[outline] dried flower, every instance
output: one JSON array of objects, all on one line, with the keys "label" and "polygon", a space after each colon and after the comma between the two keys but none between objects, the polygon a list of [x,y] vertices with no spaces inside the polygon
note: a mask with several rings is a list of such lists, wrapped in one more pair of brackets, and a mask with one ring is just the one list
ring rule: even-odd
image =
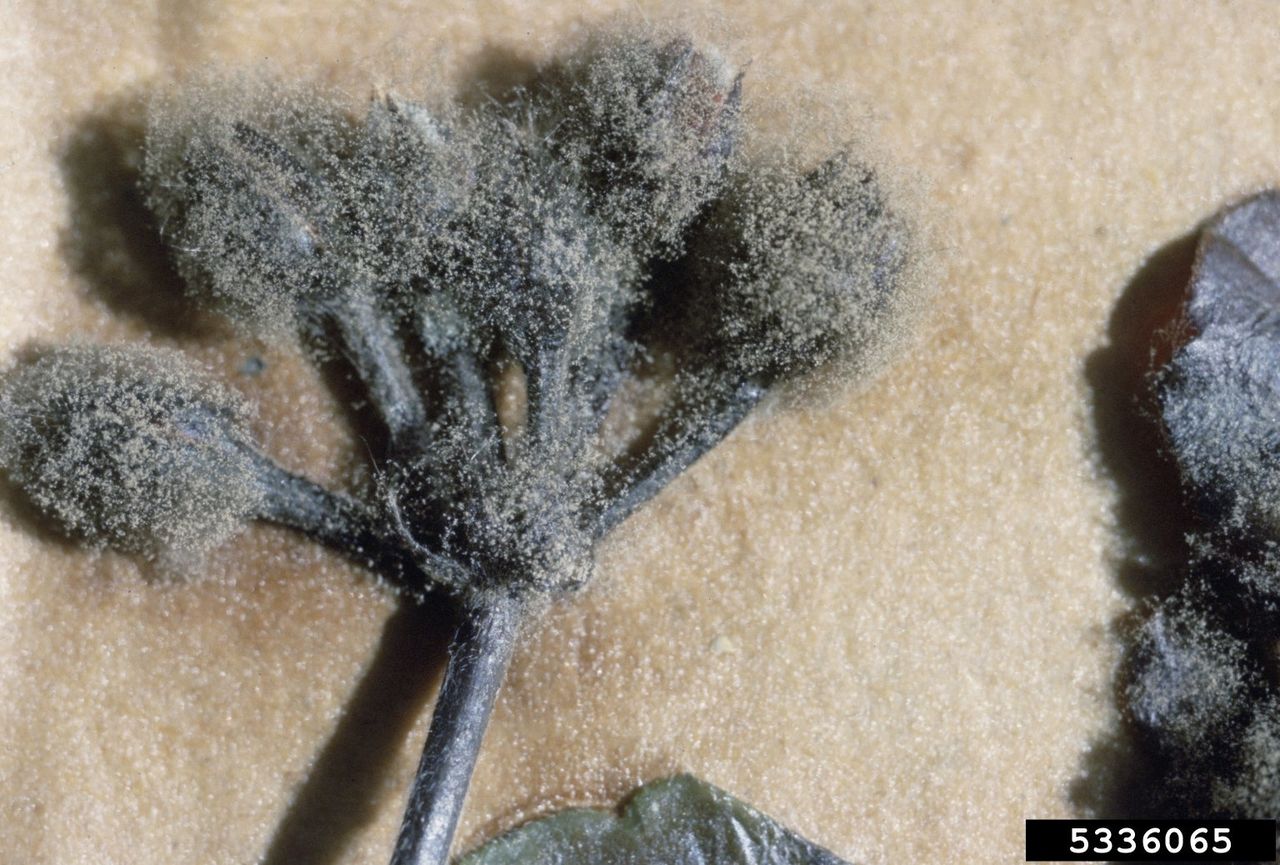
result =
[{"label": "dried flower", "polygon": [[[350,554],[414,594],[435,587],[456,597],[463,613],[394,862],[444,863],[485,725],[522,620],[545,598],[566,594],[590,580],[595,542],[730,432],[772,387],[838,357],[870,357],[895,335],[912,294],[904,274],[912,236],[869,169],[844,152],[815,167],[795,165],[778,155],[742,156],[741,75],[720,55],[686,40],[615,34],[595,39],[509,99],[435,111],[396,96],[379,97],[358,122],[323,95],[295,93],[269,101],[190,96],[161,105],[148,131],[145,182],[164,237],[196,298],[262,333],[296,333],[325,355],[348,359],[389,434],[375,500],[339,497],[282,470],[251,446],[235,399],[164,355],[120,349],[69,350],[15,372],[4,395],[3,465],[32,498],[71,527],[122,547],[210,545],[247,517],[287,524]],[[602,446],[602,428],[615,397],[670,320],[686,335],[685,363],[650,444],[638,455],[613,459]],[[523,415],[504,426],[497,410],[495,369],[517,368],[528,388]]]}]

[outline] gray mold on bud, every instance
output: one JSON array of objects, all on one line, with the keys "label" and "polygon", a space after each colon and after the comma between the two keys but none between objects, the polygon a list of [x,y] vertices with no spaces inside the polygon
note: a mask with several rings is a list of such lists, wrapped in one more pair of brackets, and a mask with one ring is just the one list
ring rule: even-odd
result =
[{"label": "gray mold on bud", "polygon": [[410,296],[422,289],[422,281],[429,276],[424,262],[437,235],[448,228],[449,221],[463,204],[474,181],[475,168],[468,148],[456,145],[454,130],[444,117],[438,117],[420,104],[390,94],[374,99],[358,133],[351,158],[341,167],[342,214],[351,235],[351,264],[361,275],[363,280],[380,286],[383,295]]},{"label": "gray mold on bud", "polygon": [[[807,172],[783,157],[743,159],[739,72],[713,50],[648,32],[596,38],[509,97],[429,111],[419,103],[384,95],[359,120],[326,95],[218,92],[157,107],[148,131],[144,182],[163,235],[196,296],[270,335],[302,325],[323,358],[344,358],[388,435],[375,458],[383,501],[373,505],[327,491],[252,451],[235,401],[168,355],[141,351],[68,349],[18,371],[2,396],[8,417],[0,450],[11,476],[67,527],[103,543],[129,548],[198,548],[218,541],[247,516],[290,527],[416,587],[433,586],[453,594],[464,613],[394,861],[444,863],[483,730],[521,618],[542,599],[576,590],[591,578],[595,543],[731,432],[775,383],[837,358],[868,364],[901,329],[909,230],[869,169],[842,154]],[[608,443],[614,398],[648,375],[636,362],[674,349],[680,332],[696,334],[651,432],[622,455]]]},{"label": "gray mold on bud", "polygon": [[901,279],[908,255],[909,231],[903,219],[889,208],[875,174],[843,153],[804,174],[787,165],[765,165],[740,173],[697,237],[691,254],[698,301],[710,331],[711,349],[721,362],[745,376],[767,382],[805,372],[838,357],[855,361],[873,356],[882,344],[891,341],[907,296]]},{"label": "gray mold on bud", "polygon": [[12,372],[0,391],[0,461],[12,481],[68,531],[94,543],[130,551],[192,553],[208,549],[228,537],[259,508],[263,497],[251,455],[239,444],[248,440],[245,404],[195,369],[177,352],[138,348],[75,347],[55,350]]},{"label": "gray mold on bud", "polygon": [[719,190],[740,138],[740,73],[713,49],[700,47],[681,37],[660,42],[654,36],[626,34],[594,41],[565,63],[563,92],[553,92],[548,101],[558,102],[564,117],[554,131],[555,146],[584,168],[594,211],[642,256],[671,256],[683,250],[685,229]]},{"label": "gray mold on bud", "polygon": [[572,355],[590,355],[604,340],[618,308],[627,305],[635,293],[639,270],[632,252],[617,244],[604,225],[589,216],[576,167],[554,158],[540,132],[538,106],[521,103],[508,115],[472,117],[463,145],[475,155],[476,180],[456,219],[430,242],[426,268],[440,291],[446,291],[477,331],[488,334],[523,363],[532,362],[539,347],[566,343]]},{"label": "gray mold on bud", "polygon": [[288,112],[258,113],[184,105],[154,112],[147,133],[143,178],[150,205],[188,287],[202,299],[236,319],[270,329],[293,325],[302,308],[322,304],[332,296],[354,289],[345,257],[348,246],[340,203],[330,179],[345,130],[335,108],[318,97]]}]

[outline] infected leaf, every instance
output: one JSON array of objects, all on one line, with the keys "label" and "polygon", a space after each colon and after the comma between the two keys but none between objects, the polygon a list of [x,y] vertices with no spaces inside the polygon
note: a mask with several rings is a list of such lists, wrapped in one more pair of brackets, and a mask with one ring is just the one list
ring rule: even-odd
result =
[{"label": "infected leaf", "polygon": [[462,858],[458,865],[846,865],[842,859],[791,832],[729,794],[688,774],[646,784],[625,804],[619,814],[592,809],[573,809],[531,822],[488,843]]}]

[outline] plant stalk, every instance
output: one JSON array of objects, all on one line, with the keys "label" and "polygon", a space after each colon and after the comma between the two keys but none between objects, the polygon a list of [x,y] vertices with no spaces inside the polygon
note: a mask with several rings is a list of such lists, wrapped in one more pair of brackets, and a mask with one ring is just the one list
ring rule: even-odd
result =
[{"label": "plant stalk", "polygon": [[330,490],[306,478],[288,471],[251,445],[232,441],[226,445],[248,456],[254,465],[263,494],[263,500],[255,516],[258,520],[294,530],[368,568],[399,589],[414,594],[420,594],[429,589],[433,573],[424,573],[422,565],[393,533],[389,533],[380,515],[362,501]]},{"label": "plant stalk", "polygon": [[571,425],[572,419],[569,413],[572,402],[568,397],[569,377],[567,365],[567,352],[563,346],[544,348],[534,353],[532,360],[525,368],[528,391],[526,434],[530,436],[534,446],[546,450],[563,446]]},{"label": "plant stalk", "polygon": [[401,346],[392,325],[371,302],[363,298],[345,299],[330,315],[340,335],[347,358],[355,369],[391,437],[392,450],[396,452],[414,452],[425,446],[424,436],[428,428],[426,407],[408,366],[403,359]]},{"label": "plant stalk", "polygon": [[598,516],[595,529],[597,538],[602,537],[655,496],[678,476],[730,434],[763,398],[766,389],[752,382],[744,382],[718,400],[714,408],[694,426],[684,426],[678,421],[659,429],[654,445],[646,452],[643,462],[630,472],[623,487],[615,497],[608,501]]},{"label": "plant stalk", "polygon": [[508,668],[525,605],[522,599],[503,596],[468,608],[451,644],[444,680],[438,696],[426,742],[409,797],[391,865],[445,865],[479,751],[496,696]]},{"label": "plant stalk", "polygon": [[469,350],[463,349],[454,352],[448,359],[449,375],[455,388],[461,422],[468,424],[472,438],[481,448],[481,454],[486,463],[492,463],[500,457],[502,436],[490,383],[478,358]]}]

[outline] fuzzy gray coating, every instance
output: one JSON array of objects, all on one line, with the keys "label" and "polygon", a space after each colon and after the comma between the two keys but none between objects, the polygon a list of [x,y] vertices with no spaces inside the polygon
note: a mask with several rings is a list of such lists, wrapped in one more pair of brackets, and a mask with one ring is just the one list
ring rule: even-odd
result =
[{"label": "fuzzy gray coating", "polygon": [[353,269],[350,226],[335,175],[350,132],[334,106],[318,96],[275,112],[181,102],[153,112],[147,134],[142,185],[181,275],[196,298],[237,320],[268,331],[293,327],[302,313],[362,287]]},{"label": "fuzzy gray coating", "polygon": [[1274,603],[1280,600],[1280,550],[1272,541],[1264,546],[1262,555],[1255,559],[1250,559],[1237,563],[1235,567],[1235,577],[1244,588],[1255,593],[1267,603]]},{"label": "fuzzy gray coating", "polygon": [[10,479],[67,531],[100,545],[146,553],[204,551],[228,537],[260,506],[262,495],[250,457],[232,442],[247,440],[247,407],[230,392],[210,379],[177,352],[137,347],[69,347],[50,352],[10,373],[0,390],[0,462]]},{"label": "fuzzy gray coating", "polygon": [[1203,335],[1182,347],[1160,377],[1159,396],[1161,413],[1168,439],[1184,478],[1208,517],[1230,528],[1274,539],[1280,531],[1280,346],[1273,338],[1230,329]]},{"label": "fuzzy gray coating", "polygon": [[[427,106],[394,94],[379,95],[359,117],[330,93],[212,88],[156,108],[149,126],[144,176],[151,206],[187,280],[199,298],[255,327],[319,323],[308,332],[320,344],[335,329],[400,450],[381,473],[399,537],[423,559],[451,560],[484,591],[504,581],[551,591],[579,585],[589,577],[598,516],[632,484],[650,496],[669,465],[686,465],[720,440],[771,384],[837,357],[863,359],[899,331],[909,230],[870,169],[843,152],[816,167],[796,165],[766,141],[747,159],[738,70],[715,49],[648,30],[599,34],[537,74],[526,87],[483,101]],[[653,350],[669,347],[659,319],[674,319],[697,336],[680,392],[659,422],[664,460],[638,460],[635,475],[602,470],[601,436],[614,396]],[[522,415],[497,421],[499,386],[493,371],[515,367],[523,380]],[[686,296],[667,304],[677,282]]]},{"label": "fuzzy gray coating", "polygon": [[520,103],[507,112],[473,116],[455,146],[469,149],[475,180],[450,222],[424,244],[425,269],[437,292],[444,292],[475,330],[499,342],[518,359],[528,364],[539,345],[563,345],[572,356],[588,358],[597,353],[622,309],[634,301],[641,272],[634,253],[615,239],[606,226],[588,212],[578,168],[554,157],[540,131],[538,106]]},{"label": "fuzzy gray coating", "polygon": [[1229,777],[1215,779],[1211,789],[1214,807],[1238,819],[1273,819],[1280,813],[1280,703],[1272,697],[1259,704],[1251,720],[1241,735],[1235,759],[1236,765],[1234,773]]},{"label": "fuzzy gray coating", "polygon": [[[444,427],[431,452],[415,464],[385,478],[385,487],[413,525],[431,524],[431,545],[463,566],[472,581],[464,589],[473,597],[489,592],[509,591],[557,594],[586,585],[593,573],[593,536],[585,516],[599,486],[597,477],[586,469],[579,456],[560,448],[522,454],[509,464],[497,466],[476,458],[477,445],[461,425]],[[426,520],[417,518],[425,512],[432,515]]]},{"label": "fuzzy gray coating", "polygon": [[425,106],[391,93],[373,101],[357,133],[351,153],[336,168],[336,185],[341,195],[340,211],[350,236],[345,265],[357,273],[360,283],[375,285],[381,296],[412,300],[424,287],[434,242],[441,233],[450,231],[450,222],[463,207],[476,181],[475,154],[453,126],[459,118],[439,115]]},{"label": "fuzzy gray coating", "polygon": [[1215,627],[1202,612],[1186,602],[1176,598],[1160,606],[1143,625],[1133,645],[1134,676],[1125,696],[1134,719],[1153,733],[1162,744],[1179,752],[1203,751],[1205,742],[1214,740],[1247,706],[1246,700],[1251,679],[1247,663],[1247,648],[1244,643]]},{"label": "fuzzy gray coating", "polygon": [[889,208],[874,173],[844,153],[805,173],[789,165],[762,165],[739,175],[696,239],[691,252],[694,280],[714,351],[729,366],[746,376],[769,380],[803,373],[837,357],[855,360],[889,337],[897,322],[900,303],[907,300],[899,285],[908,252],[908,229],[903,219]]},{"label": "fuzzy gray coating", "polygon": [[566,160],[582,165],[593,210],[644,258],[675,255],[683,250],[685,229],[721,189],[742,135],[739,99],[739,71],[715,51],[677,37],[663,43],[646,34],[610,34],[609,38],[596,38],[567,60],[559,73],[562,82],[543,98],[559,107],[561,114],[551,141]]}]

